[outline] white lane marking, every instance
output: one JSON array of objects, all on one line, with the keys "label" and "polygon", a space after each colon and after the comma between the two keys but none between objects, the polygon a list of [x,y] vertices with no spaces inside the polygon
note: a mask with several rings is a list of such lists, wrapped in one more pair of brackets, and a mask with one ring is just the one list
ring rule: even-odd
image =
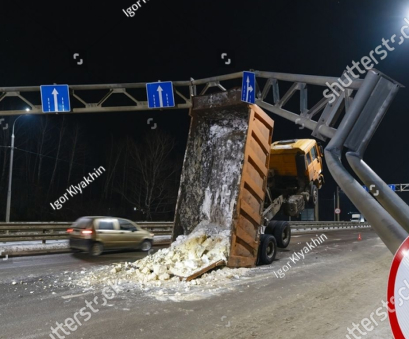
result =
[{"label": "white lane marking", "polygon": [[61,298],[65,299],[69,299],[82,296],[90,294],[92,294],[92,292],[86,292],[88,293],[84,293],[75,295],[62,296]]},{"label": "white lane marking", "polygon": [[33,334],[35,335],[30,335],[22,337],[19,338],[21,339],[31,339],[43,337],[47,335],[48,334],[50,333],[46,332],[41,332],[43,333]]}]

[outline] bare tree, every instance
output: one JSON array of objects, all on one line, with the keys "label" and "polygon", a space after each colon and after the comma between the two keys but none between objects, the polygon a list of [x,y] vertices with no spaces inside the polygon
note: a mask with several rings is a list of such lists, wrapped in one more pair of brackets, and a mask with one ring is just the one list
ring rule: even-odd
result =
[{"label": "bare tree", "polygon": [[114,144],[113,137],[111,133],[111,144],[110,155],[107,164],[107,173],[109,173],[105,178],[104,188],[103,193],[101,196],[101,201],[103,197],[106,199],[111,195],[114,188],[114,181],[116,174],[116,170],[122,154],[123,144],[120,143]]},{"label": "bare tree", "polygon": [[68,182],[69,184],[72,173],[74,162],[76,158],[77,152],[77,148],[79,141],[80,136],[82,132],[80,126],[78,122],[76,122],[73,128],[73,132],[72,132],[70,140],[69,139],[72,148],[70,152],[69,161],[69,167],[68,171],[67,184]]},{"label": "bare tree", "polygon": [[126,180],[122,178],[122,185],[118,185],[117,189],[127,201],[145,214],[147,220],[151,220],[154,214],[172,212],[174,208],[176,199],[177,189],[174,184],[175,182],[174,178],[177,172],[174,163],[171,158],[175,143],[174,139],[164,133],[156,130],[155,133],[149,133],[141,144],[136,144],[132,139],[128,139],[127,145],[126,161],[128,172]]}]

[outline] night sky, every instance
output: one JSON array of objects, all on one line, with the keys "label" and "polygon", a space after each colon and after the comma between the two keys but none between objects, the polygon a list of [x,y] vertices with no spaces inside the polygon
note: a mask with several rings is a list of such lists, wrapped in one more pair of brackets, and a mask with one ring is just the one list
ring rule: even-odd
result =
[{"label": "night sky", "polygon": [[[0,52],[0,87],[17,86],[35,86],[55,83],[72,85],[85,84],[123,83],[197,79],[252,69],[275,72],[334,76],[339,77],[352,60],[357,61],[394,34],[399,35],[405,17],[409,18],[409,1],[350,0],[300,1],[279,0],[271,1],[222,1],[152,0],[140,1],[141,6],[132,17],[127,17],[122,10],[132,6],[136,1],[87,1],[43,2],[14,0],[2,3],[0,14],[1,45]],[[173,135],[178,141],[178,152],[183,156],[189,125],[188,110],[165,110],[160,111],[71,115],[68,119],[77,119],[84,126],[96,155],[102,157],[107,146],[108,135],[112,133],[116,139],[130,134],[136,138],[151,131],[146,119],[153,118],[159,128]],[[364,160],[388,183],[409,183],[409,160],[408,145],[409,101],[408,88],[403,88],[398,93],[368,149]],[[409,39],[401,45],[394,44],[396,48],[375,67],[404,85],[409,87]],[[271,114],[275,122],[274,140],[308,137],[312,133]],[[321,192],[322,199],[332,199],[335,185],[326,169],[327,184]],[[74,52],[80,52],[85,61],[84,67],[72,66],[71,57]],[[233,66],[221,66],[220,53],[226,51],[232,58]],[[13,109],[4,102],[0,109]],[[409,192],[400,195],[409,202]],[[309,108],[317,102],[309,102]]]}]

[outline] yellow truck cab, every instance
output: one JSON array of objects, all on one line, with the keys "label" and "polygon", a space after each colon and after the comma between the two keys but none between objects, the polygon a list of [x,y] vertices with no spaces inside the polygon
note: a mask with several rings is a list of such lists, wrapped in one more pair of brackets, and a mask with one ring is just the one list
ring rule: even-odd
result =
[{"label": "yellow truck cab", "polygon": [[[291,227],[287,221],[272,220],[280,212],[287,216],[294,217],[298,216],[305,208],[317,208],[318,198],[318,191],[321,187],[324,181],[322,172],[323,168],[323,150],[314,139],[296,139],[294,140],[285,140],[272,143],[270,149],[269,166],[269,170],[264,208],[262,215],[264,219],[264,223],[261,231],[264,237],[270,235],[274,237],[278,247],[283,248],[287,247],[291,238]],[[270,262],[265,258],[260,261],[264,263]]]},{"label": "yellow truck cab", "polygon": [[315,204],[318,194],[318,189],[320,189],[324,181],[322,172],[323,168],[323,160],[322,162],[323,152],[322,147],[318,146],[316,140],[312,139],[294,139],[292,140],[285,140],[272,143],[270,151],[269,169],[273,172],[274,184],[273,186],[276,191],[276,195],[281,194],[305,194],[308,202]]}]

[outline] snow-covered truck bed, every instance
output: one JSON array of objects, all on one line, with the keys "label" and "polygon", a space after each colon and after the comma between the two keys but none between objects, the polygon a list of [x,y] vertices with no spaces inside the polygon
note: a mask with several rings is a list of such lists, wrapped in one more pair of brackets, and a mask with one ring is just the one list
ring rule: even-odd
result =
[{"label": "snow-covered truck bed", "polygon": [[250,105],[241,101],[241,89],[235,89],[230,91],[202,96],[192,97],[193,105],[190,111],[191,122],[177,202],[173,235],[173,241],[180,235],[189,235],[199,223],[208,223],[216,226],[222,234],[230,234],[227,267],[251,267],[256,266],[260,239],[259,228],[263,223],[262,214],[266,192],[269,158],[274,122],[267,114],[256,105]]}]

